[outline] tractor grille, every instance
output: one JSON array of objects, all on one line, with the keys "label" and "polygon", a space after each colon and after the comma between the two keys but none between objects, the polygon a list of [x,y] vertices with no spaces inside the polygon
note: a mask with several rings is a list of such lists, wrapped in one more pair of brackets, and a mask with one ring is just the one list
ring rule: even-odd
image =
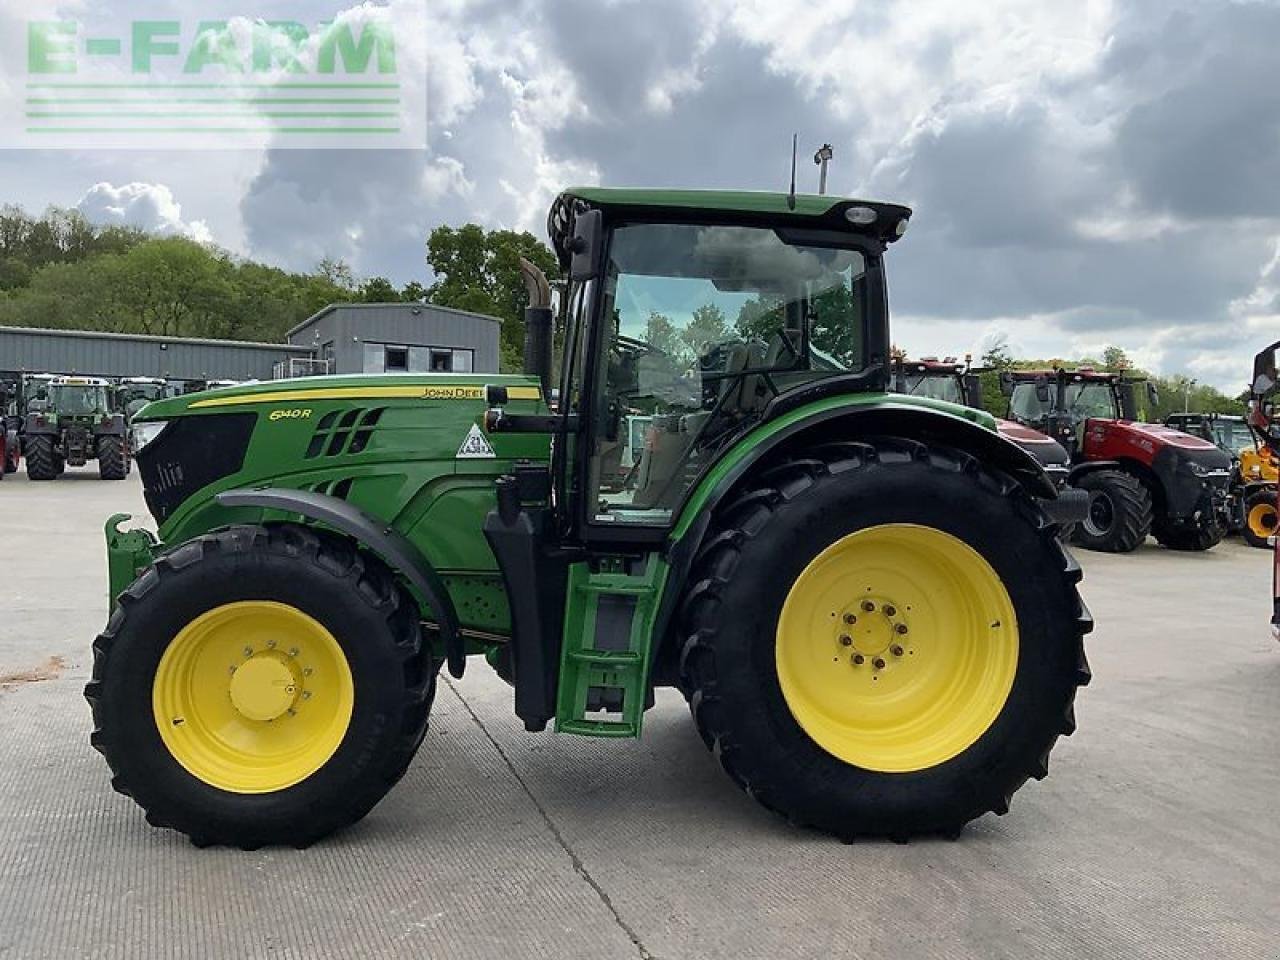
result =
[{"label": "tractor grille", "polygon": [[357,409],[334,411],[327,414],[320,420],[304,455],[305,459],[337,456],[344,453],[357,454],[365,449],[385,408]]},{"label": "tractor grille", "polygon": [[161,436],[139,452],[136,459],[142,477],[146,502],[156,520],[161,523],[184,501],[202,487],[240,471],[257,418],[253,413],[227,413],[177,418],[169,424]]}]

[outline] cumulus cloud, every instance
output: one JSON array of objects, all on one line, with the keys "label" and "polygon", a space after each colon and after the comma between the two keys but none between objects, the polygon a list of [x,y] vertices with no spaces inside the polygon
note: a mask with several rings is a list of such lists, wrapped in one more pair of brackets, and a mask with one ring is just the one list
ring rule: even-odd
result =
[{"label": "cumulus cloud", "polygon": [[202,243],[211,243],[213,238],[208,226],[203,220],[184,221],[181,207],[169,187],[163,184],[133,182],[116,186],[107,182],[95,183],[81,198],[75,206],[92,222],[136,227],[160,235],[181,235]]}]

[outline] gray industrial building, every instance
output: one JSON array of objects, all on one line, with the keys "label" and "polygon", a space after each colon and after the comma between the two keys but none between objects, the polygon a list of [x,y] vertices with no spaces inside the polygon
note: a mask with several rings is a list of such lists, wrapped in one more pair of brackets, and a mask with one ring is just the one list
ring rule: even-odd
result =
[{"label": "gray industrial building", "polygon": [[26,371],[110,377],[147,376],[177,381],[264,380],[319,373],[458,371],[487,373],[499,371],[499,321],[491,317],[418,303],[330,305],[289,331],[284,344],[0,326],[0,376],[12,376]]},{"label": "gray industrial building", "polygon": [[338,304],[328,306],[289,331],[285,337],[290,345],[312,349],[315,359],[324,362],[335,372],[498,372],[500,323],[496,318],[417,302],[394,304]]}]

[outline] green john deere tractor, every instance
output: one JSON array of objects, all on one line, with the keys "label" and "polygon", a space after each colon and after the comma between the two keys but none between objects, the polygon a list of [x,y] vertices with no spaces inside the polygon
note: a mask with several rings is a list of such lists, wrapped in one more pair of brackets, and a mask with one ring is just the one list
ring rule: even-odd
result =
[{"label": "green john deere tractor", "polygon": [[43,381],[33,381],[36,389],[27,403],[22,429],[22,450],[26,459],[28,478],[35,481],[53,480],[62,474],[66,465],[81,466],[91,459],[97,459],[100,478],[104,480],[123,480],[131,468],[124,415],[116,410],[111,394],[111,385],[105,380],[88,377],[59,376]]},{"label": "green john deere tractor", "polygon": [[548,226],[566,283],[558,304],[564,357],[554,375],[549,283],[529,265],[525,376],[399,375],[314,378],[244,386],[153,402],[133,418],[137,459],[160,539],[107,522],[112,615],[94,645],[92,742],[152,824],[181,830],[198,844],[308,844],[363,817],[402,776],[423,740],[440,665],[459,678],[470,655],[483,655],[513,686],[514,711],[528,730],[636,738],[659,685],[683,691],[702,739],[730,778],[768,809],[840,837],[952,834],[988,810],[1001,814],[1028,777],[1043,778],[1056,738],[1072,732],[1075,689],[1089,680],[1082,642],[1092,623],[1077,591],[1080,572],[1041,505],[1057,493],[1034,458],[996,432],[990,415],[945,402],[886,394],[890,346],[884,255],[911,215],[906,207],[830,197],[594,189],[570,189],[554,203]]}]

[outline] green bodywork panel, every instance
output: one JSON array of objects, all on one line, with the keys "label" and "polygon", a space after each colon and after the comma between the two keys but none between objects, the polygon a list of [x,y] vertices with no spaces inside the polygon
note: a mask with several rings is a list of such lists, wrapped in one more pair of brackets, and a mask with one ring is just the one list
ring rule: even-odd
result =
[{"label": "green bodywork panel", "polygon": [[[512,396],[508,409],[513,413],[546,413],[535,379],[520,376],[437,374],[302,378],[191,394],[150,403],[134,419],[133,423],[249,412],[257,417],[241,469],[194,492],[162,521],[151,554],[229,524],[288,519],[292,515],[258,508],[225,509],[213,499],[224,490],[271,487],[311,490],[338,496],[402,533],[446,580],[463,626],[501,634],[509,631],[509,613],[496,562],[481,531],[486,516],[495,504],[495,479],[510,470],[516,461],[546,462],[550,450],[547,436],[503,433],[484,436],[495,455],[491,458],[462,459],[458,455],[472,428],[482,424],[484,384],[505,384]],[[126,555],[109,543],[112,597],[117,596],[149,560],[135,551]],[[351,438],[366,412],[375,409],[382,410],[361,451],[350,452]]]},{"label": "green bodywork panel", "polygon": [[565,193],[602,206],[616,205],[733,211],[745,213],[809,216],[822,216],[837,205],[850,202],[848,198],[812,195],[796,195],[794,208],[789,205],[788,195],[784,193],[745,191],[631,189],[622,188],[579,187],[567,189]]}]

